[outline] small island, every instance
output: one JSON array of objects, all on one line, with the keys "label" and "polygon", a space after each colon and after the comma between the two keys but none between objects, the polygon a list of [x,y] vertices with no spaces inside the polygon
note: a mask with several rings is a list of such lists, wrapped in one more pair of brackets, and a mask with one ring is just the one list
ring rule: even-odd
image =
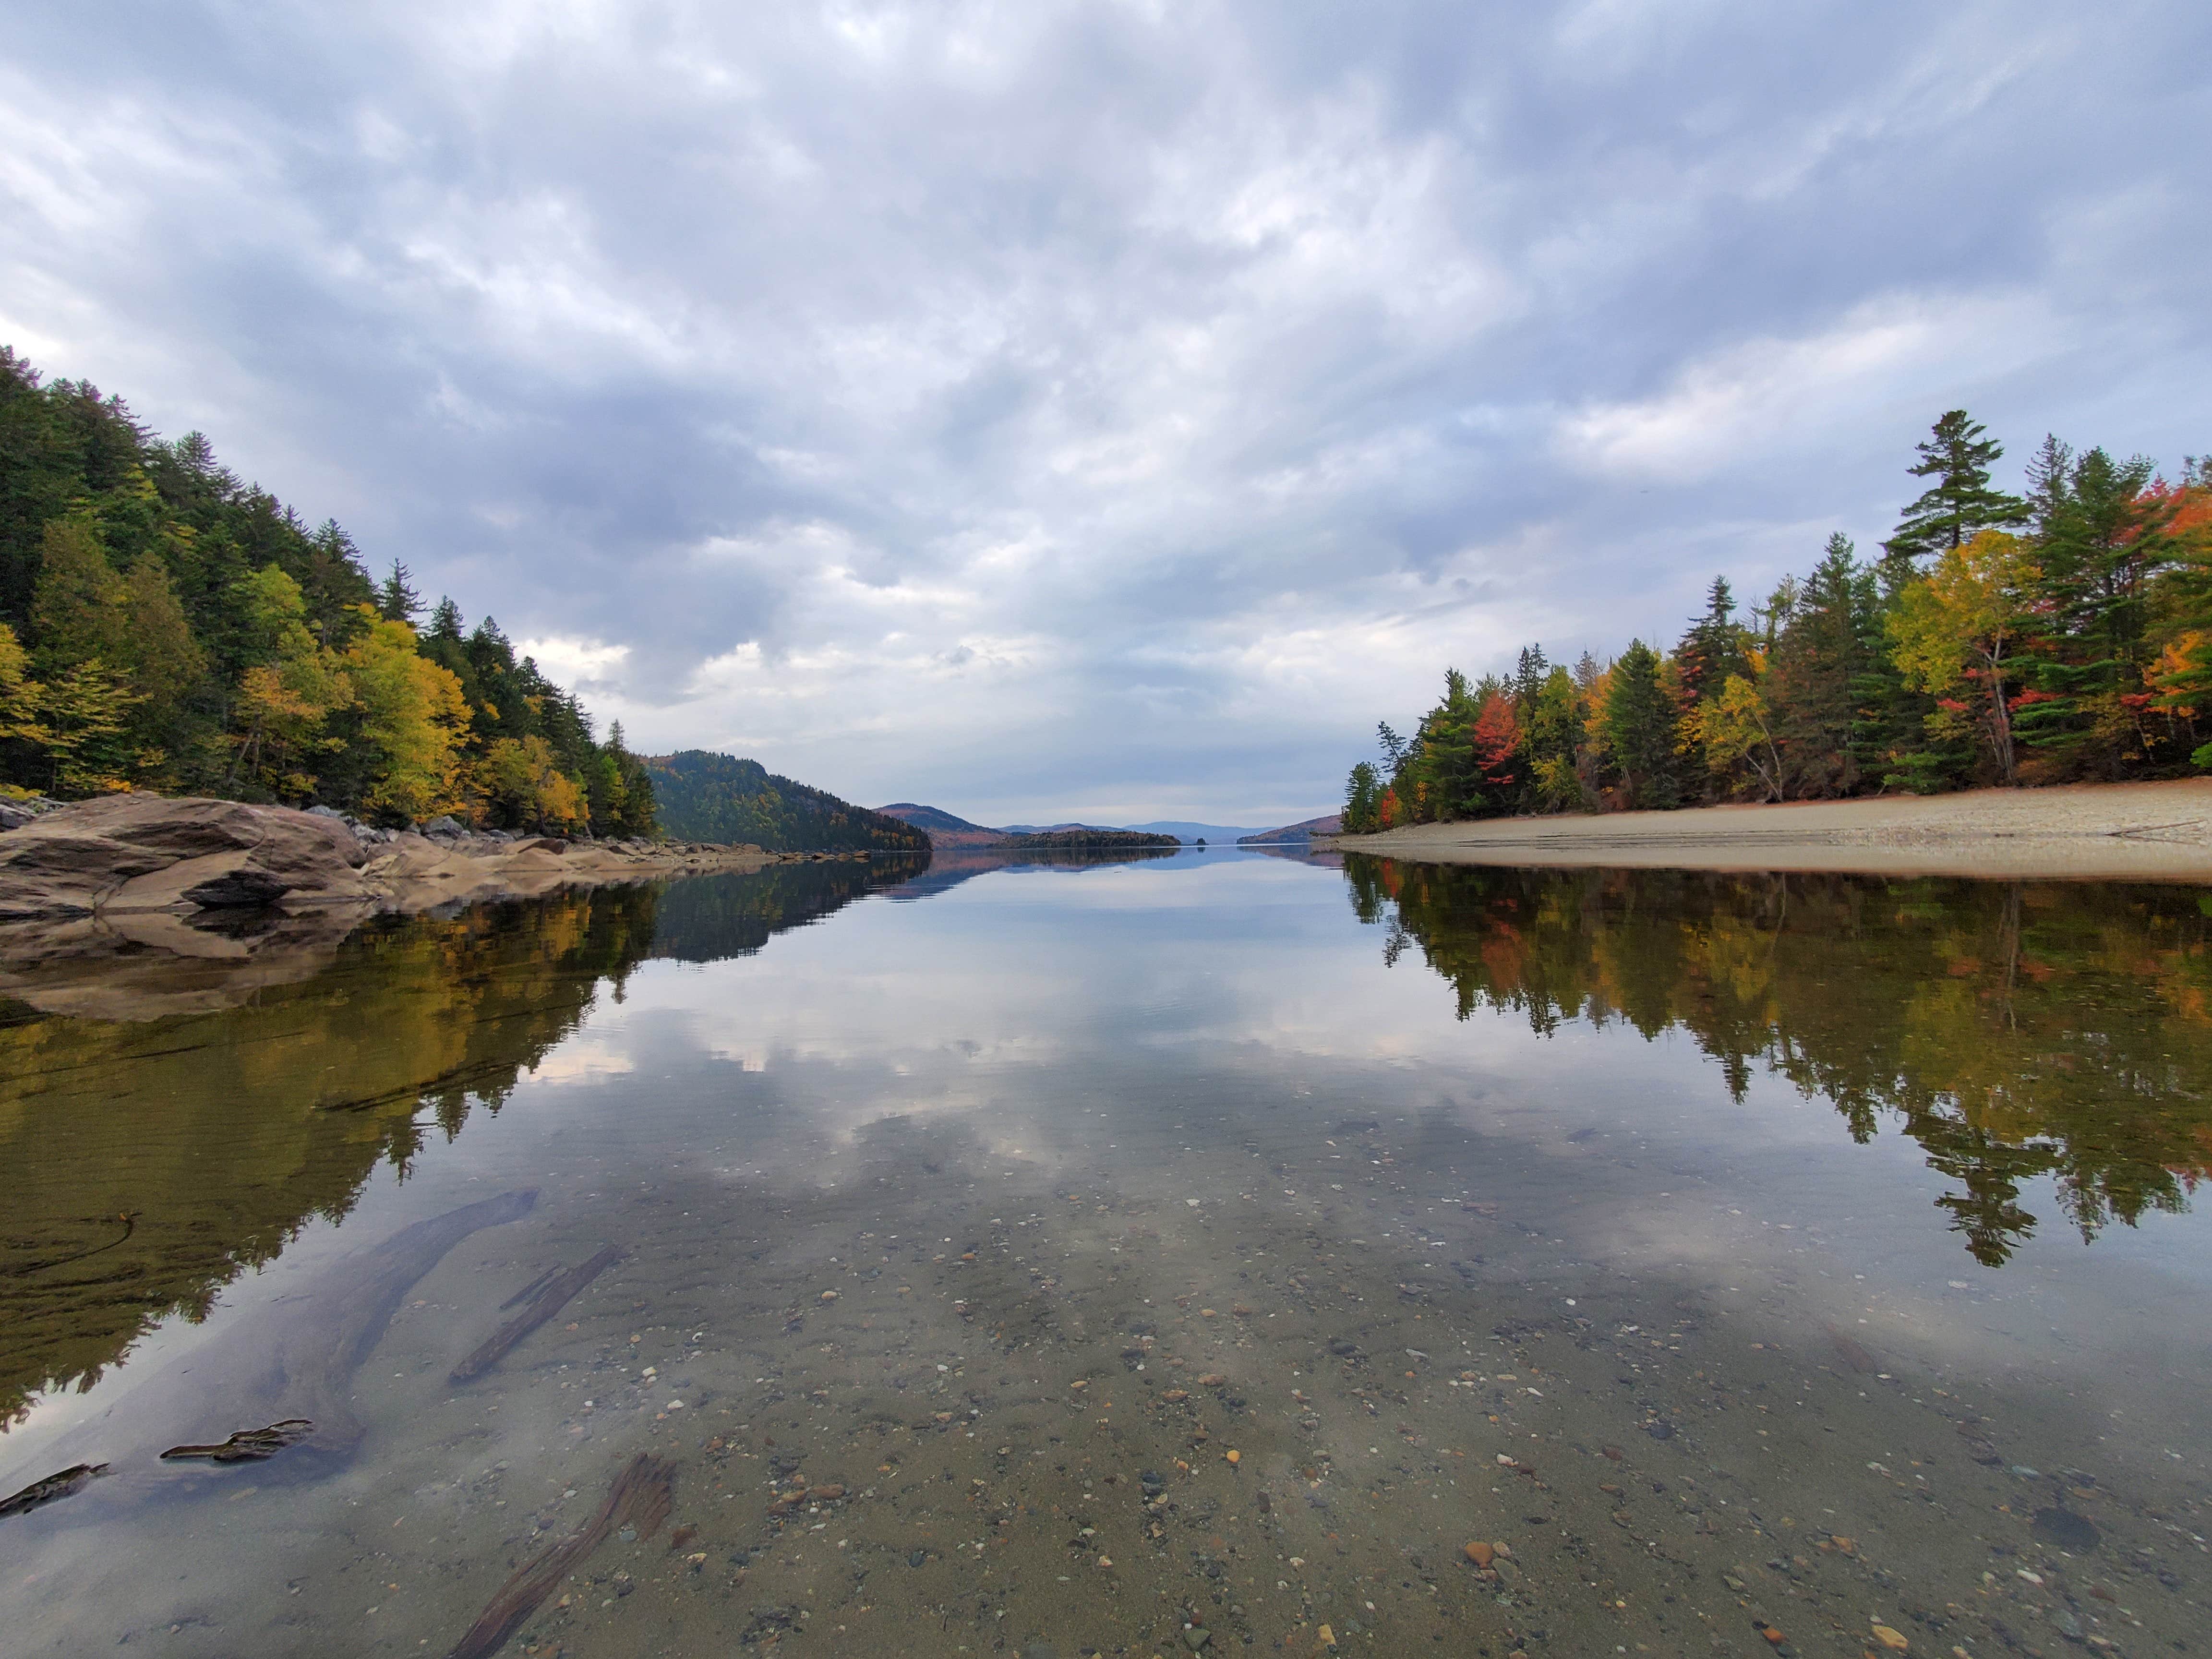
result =
[{"label": "small island", "polygon": [[1030,834],[1012,834],[988,844],[988,851],[1170,849],[1182,845],[1176,836],[1141,831],[1078,827]]}]

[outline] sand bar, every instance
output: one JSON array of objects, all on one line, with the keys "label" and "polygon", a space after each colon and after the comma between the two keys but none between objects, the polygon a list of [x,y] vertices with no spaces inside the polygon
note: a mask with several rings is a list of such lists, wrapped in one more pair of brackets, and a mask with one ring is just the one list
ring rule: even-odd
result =
[{"label": "sand bar", "polygon": [[1522,866],[1824,871],[2023,878],[2146,879],[2212,883],[2212,777],[2160,782],[2094,785],[1609,814],[1521,817],[1410,826],[1376,835],[1336,838],[1332,848],[1425,862]]}]

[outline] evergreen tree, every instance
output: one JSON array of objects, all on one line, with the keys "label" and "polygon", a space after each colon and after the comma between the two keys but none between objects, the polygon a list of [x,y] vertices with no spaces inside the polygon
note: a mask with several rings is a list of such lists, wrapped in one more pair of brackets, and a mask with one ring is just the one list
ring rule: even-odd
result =
[{"label": "evergreen tree", "polygon": [[1661,658],[1640,640],[1634,640],[1612,667],[1612,683],[1606,702],[1605,732],[1607,751],[1619,776],[1626,804],[1635,809],[1665,808],[1679,803],[1679,785],[1675,775],[1674,744],[1675,713],[1661,687]]},{"label": "evergreen tree", "polygon": [[411,628],[423,607],[420,593],[412,586],[410,570],[403,562],[394,559],[389,574],[379,591],[377,611],[382,620],[407,623]]},{"label": "evergreen tree", "polygon": [[1864,677],[1881,649],[1880,625],[1874,574],[1858,563],[1851,538],[1839,532],[1831,535],[1821,561],[1793,597],[1790,615],[1771,655],[1766,691],[1777,745],[1783,758],[1782,789],[1790,795],[1823,799],[1855,793],[1862,779],[1860,741],[1866,717],[1859,703]]},{"label": "evergreen tree", "polygon": [[2177,551],[2171,528],[2178,502],[2170,493],[2151,489],[2155,464],[2139,455],[2122,464],[2098,447],[2076,456],[2047,441],[2047,453],[2072,464],[2037,479],[2039,590],[2042,626],[2031,647],[2035,661],[2024,671],[2035,698],[2019,713],[2020,740],[2063,768],[2117,777],[2148,747],[2143,723],[2151,582]]},{"label": "evergreen tree", "polygon": [[1936,480],[1904,510],[1903,518],[1884,546],[1892,558],[1910,559],[1961,547],[1983,528],[2012,528],[2027,521],[2028,505],[2019,498],[1990,488],[1990,467],[2003,453],[2001,445],[1985,437],[1985,428],[1960,409],[1946,412],[1935,424],[1930,438],[1917,447],[1921,461],[1909,470],[1912,476]]},{"label": "evergreen tree", "polygon": [[1726,576],[1717,575],[1710,585],[1705,614],[1694,619],[1674,653],[1681,700],[1686,708],[1721,686],[1729,674],[1742,674],[1747,665],[1741,632],[1734,621],[1735,605]]}]

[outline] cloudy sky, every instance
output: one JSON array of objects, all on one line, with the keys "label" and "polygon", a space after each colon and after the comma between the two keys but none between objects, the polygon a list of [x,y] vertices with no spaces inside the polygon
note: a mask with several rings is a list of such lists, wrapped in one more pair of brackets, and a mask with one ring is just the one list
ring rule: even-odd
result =
[{"label": "cloudy sky", "polygon": [[1909,494],[1911,446],[1942,409],[1966,405],[2022,459],[2044,432],[2178,462],[2212,446],[2203,156],[2212,131],[2212,11],[2200,4],[1592,0],[1590,3],[683,4],[386,0],[375,6],[17,0],[0,21],[0,336],[50,373],[95,379],[165,434],[204,428],[228,464],[514,635],[645,748],[723,747],[867,803],[920,799],[982,820],[1194,817],[1261,824],[1328,809],[1379,717],[1409,724],[1451,663],[1479,673],[1536,638],[1557,658],[1676,634],[1716,570],[1759,592],[1841,527],[1870,547]]}]

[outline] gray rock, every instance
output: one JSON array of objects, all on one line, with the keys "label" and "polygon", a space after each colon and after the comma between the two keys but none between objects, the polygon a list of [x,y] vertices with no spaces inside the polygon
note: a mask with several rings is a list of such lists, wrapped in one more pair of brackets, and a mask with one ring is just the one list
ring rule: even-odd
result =
[{"label": "gray rock", "polygon": [[69,805],[10,832],[0,842],[0,919],[25,920],[87,915],[96,908],[119,914],[249,903],[353,901],[364,896],[354,872],[367,859],[362,846],[343,824],[307,812],[231,802],[127,793]]},{"label": "gray rock", "polygon": [[269,871],[241,866],[181,891],[182,899],[203,908],[259,908],[273,903],[285,895],[289,886],[283,878]]},{"label": "gray rock", "polygon": [[465,827],[449,815],[442,815],[421,825],[418,830],[423,836],[434,837],[461,837],[468,833]]},{"label": "gray rock", "polygon": [[325,805],[319,805],[307,809],[308,815],[317,817],[346,821],[346,815],[338,810]]},{"label": "gray rock", "polygon": [[1187,1627],[1182,1633],[1182,1639],[1187,1647],[1194,1653],[1204,1648],[1210,1642],[1212,1632],[1203,1628],[1196,1627]]}]

